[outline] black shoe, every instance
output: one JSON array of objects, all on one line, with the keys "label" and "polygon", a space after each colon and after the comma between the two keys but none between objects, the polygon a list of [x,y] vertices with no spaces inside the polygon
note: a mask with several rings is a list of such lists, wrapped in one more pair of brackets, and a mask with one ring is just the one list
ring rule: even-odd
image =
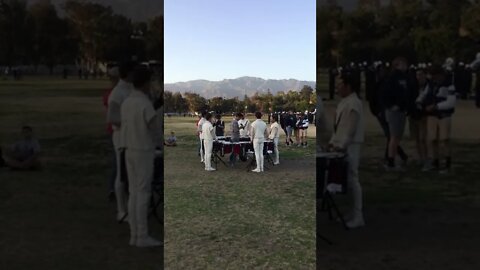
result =
[{"label": "black shoe", "polygon": [[109,202],[111,202],[115,201],[116,197],[115,198],[115,193],[112,191],[110,191],[108,197]]}]

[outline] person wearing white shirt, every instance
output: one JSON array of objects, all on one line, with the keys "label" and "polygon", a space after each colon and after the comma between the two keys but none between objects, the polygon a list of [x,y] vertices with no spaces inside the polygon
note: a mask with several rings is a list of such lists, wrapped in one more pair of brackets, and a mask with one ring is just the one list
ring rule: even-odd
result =
[{"label": "person wearing white shirt", "polygon": [[278,150],[279,139],[281,127],[278,123],[278,115],[273,115],[273,121],[270,127],[270,130],[269,139],[273,140],[274,144],[274,165],[278,165],[279,163],[279,148]]},{"label": "person wearing white shirt", "polygon": [[156,120],[157,114],[148,95],[150,91],[151,81],[151,72],[145,67],[138,67],[134,70],[133,77],[133,84],[135,89],[123,103],[121,108],[122,126],[121,132],[124,142],[126,166],[127,170],[129,187],[129,195],[128,208],[130,228],[130,245],[140,247],[150,247],[163,245],[161,242],[149,236],[148,229],[148,210],[151,197],[151,191],[154,172],[154,167],[155,149],[157,145],[155,134],[158,129]]},{"label": "person wearing white shirt", "polygon": [[252,170],[254,172],[264,172],[264,159],[263,152],[265,137],[268,137],[267,126],[265,122],[261,119],[262,115],[261,112],[256,112],[255,115],[257,119],[251,124],[250,134],[254,149],[257,166],[256,169]]},{"label": "person wearing white shirt", "polygon": [[352,89],[354,78],[349,74],[341,74],[338,80],[337,89],[338,93],[342,98],[341,102],[338,104],[335,117],[334,131],[328,147],[329,151],[346,152],[348,165],[348,187],[352,190],[353,202],[352,216],[347,218],[347,226],[350,228],[360,227],[365,225],[362,209],[362,190],[359,181],[358,167],[359,167],[361,145],[364,141],[364,131],[363,106],[361,101]]},{"label": "person wearing white shirt", "polygon": [[250,130],[251,128],[249,120],[245,118],[245,114],[242,114],[242,117],[238,122],[240,130],[240,137],[248,137],[250,134]]},{"label": "person wearing white shirt", "polygon": [[202,127],[202,131],[203,141],[205,152],[205,170],[208,171],[215,171],[215,169],[211,167],[211,163],[213,147],[213,141],[216,139],[215,130],[212,124],[212,114],[210,113],[206,113],[205,117],[206,121],[203,123]]},{"label": "person wearing white shirt", "polygon": [[197,131],[199,138],[200,143],[200,147],[199,151],[200,151],[201,162],[203,163],[204,161],[204,157],[205,151],[203,143],[202,127],[205,122],[206,122],[205,117],[206,112],[202,112],[201,115],[201,117],[197,124]]},{"label": "person wearing white shirt", "polygon": [[120,79],[116,86],[113,89],[108,99],[107,123],[111,124],[113,131],[112,138],[115,151],[117,166],[117,170],[115,182],[115,195],[117,203],[117,220],[120,221],[124,220],[127,214],[127,198],[125,181],[121,179],[121,149],[125,147],[121,135],[121,107],[123,102],[130,94],[133,90],[133,86],[131,83],[134,64],[133,62],[120,63],[119,70],[119,75]]}]

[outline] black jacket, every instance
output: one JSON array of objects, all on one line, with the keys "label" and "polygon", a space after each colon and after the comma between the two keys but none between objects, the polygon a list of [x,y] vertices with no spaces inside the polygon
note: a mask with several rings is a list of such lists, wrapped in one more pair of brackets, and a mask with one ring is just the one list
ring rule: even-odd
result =
[{"label": "black jacket", "polygon": [[382,100],[382,107],[386,109],[390,109],[395,106],[398,106],[400,111],[404,111],[407,112],[411,110],[414,105],[412,102],[413,91],[413,87],[410,79],[409,78],[408,74],[397,70],[394,70],[387,79],[381,90]]}]

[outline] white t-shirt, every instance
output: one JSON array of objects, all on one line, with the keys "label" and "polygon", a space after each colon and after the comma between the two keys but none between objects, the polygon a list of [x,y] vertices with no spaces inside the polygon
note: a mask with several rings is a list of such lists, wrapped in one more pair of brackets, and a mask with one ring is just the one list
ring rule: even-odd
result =
[{"label": "white t-shirt", "polygon": [[271,124],[270,129],[269,139],[272,139],[279,138],[280,134],[279,129],[280,131],[281,127],[278,123],[279,122],[275,122]]},{"label": "white t-shirt", "polygon": [[256,140],[265,139],[265,135],[267,127],[266,123],[262,120],[260,119],[256,119],[251,125],[251,135],[253,140],[258,139]]},{"label": "white t-shirt", "polygon": [[[237,121],[239,122],[238,123],[240,128],[240,135],[241,137],[245,137],[250,135],[250,123],[248,119],[241,119]],[[243,125],[243,129],[242,127]]]},{"label": "white t-shirt", "polygon": [[203,125],[206,121],[207,122],[205,118],[203,117],[199,120],[197,130],[199,133],[199,137],[200,139],[204,139],[203,136]]},{"label": "white t-shirt", "polygon": [[337,107],[335,119],[336,131],[334,130],[330,143],[336,146],[346,149],[350,144],[355,143],[364,143],[364,128],[363,109],[363,105],[361,101],[355,93],[353,93],[348,96],[344,98],[340,102]]},{"label": "white t-shirt", "polygon": [[210,121],[205,120],[205,121],[202,126],[202,135],[204,140],[209,140],[213,141],[216,137],[213,125],[212,124]]},{"label": "white t-shirt", "polygon": [[[132,92],[134,88],[132,84],[120,79],[117,84],[113,89],[108,99],[108,104],[107,121],[108,123],[117,122],[121,122],[121,108],[122,104],[125,100]],[[120,128],[114,125],[113,130],[114,132],[119,130]]]},{"label": "white t-shirt", "polygon": [[124,145],[127,149],[143,151],[154,151],[156,146],[155,137],[155,128],[151,129],[148,126],[157,115],[157,113],[148,97],[142,92],[135,90],[131,94],[122,104],[121,113],[122,120],[121,125],[121,132]]}]

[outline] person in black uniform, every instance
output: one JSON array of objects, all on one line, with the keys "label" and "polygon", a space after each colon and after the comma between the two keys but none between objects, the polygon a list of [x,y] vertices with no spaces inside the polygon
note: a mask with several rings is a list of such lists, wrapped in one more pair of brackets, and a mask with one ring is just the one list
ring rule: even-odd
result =
[{"label": "person in black uniform", "polygon": [[216,114],[215,119],[216,119],[213,125],[215,129],[215,133],[217,137],[220,136],[224,136],[225,124],[223,120],[221,118],[221,114]]}]

